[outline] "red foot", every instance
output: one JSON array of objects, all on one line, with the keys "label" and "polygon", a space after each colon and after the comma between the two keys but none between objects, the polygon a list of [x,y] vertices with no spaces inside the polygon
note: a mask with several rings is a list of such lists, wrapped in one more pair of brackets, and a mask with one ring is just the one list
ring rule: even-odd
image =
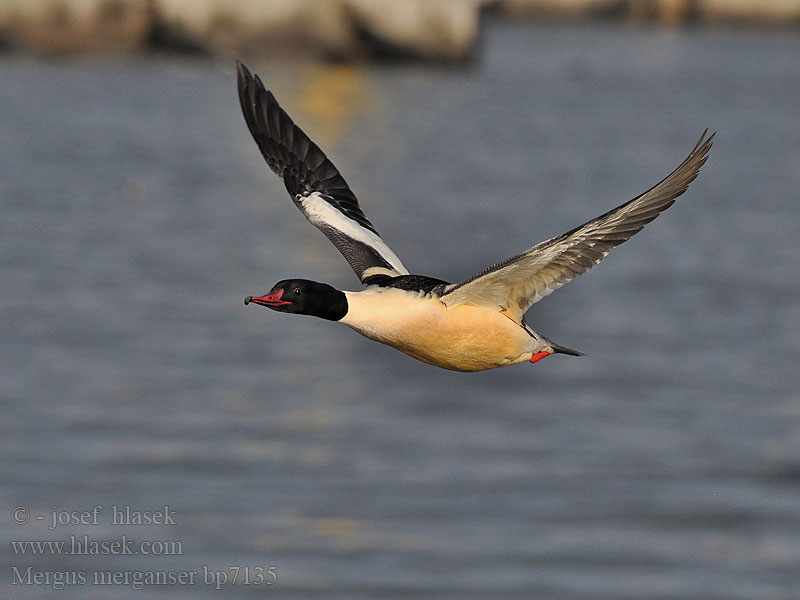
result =
[{"label": "red foot", "polygon": [[545,351],[543,351],[537,353],[533,354],[530,360],[531,363],[535,363],[553,353]]}]

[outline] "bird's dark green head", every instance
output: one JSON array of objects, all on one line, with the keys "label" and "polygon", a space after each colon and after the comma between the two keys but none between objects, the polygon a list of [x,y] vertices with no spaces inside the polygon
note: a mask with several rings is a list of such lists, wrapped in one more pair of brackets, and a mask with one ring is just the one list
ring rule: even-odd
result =
[{"label": "bird's dark green head", "polygon": [[348,308],[347,301],[344,293],[327,284],[301,279],[290,279],[277,282],[268,293],[262,296],[249,296],[244,299],[245,305],[252,303],[267,307],[280,312],[311,315],[325,319],[337,321],[344,317]]}]

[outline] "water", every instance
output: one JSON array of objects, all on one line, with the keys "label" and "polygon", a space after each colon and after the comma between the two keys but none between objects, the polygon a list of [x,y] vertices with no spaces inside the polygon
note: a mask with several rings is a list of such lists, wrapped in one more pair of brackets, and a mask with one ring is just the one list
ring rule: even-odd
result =
[{"label": "water", "polygon": [[[115,585],[65,585],[60,598],[242,597],[327,598],[793,599],[800,597],[800,262],[800,113],[800,40],[794,33],[493,25],[486,29],[481,62],[467,71],[425,67],[328,67],[251,62],[298,122],[330,153],[388,243],[412,270],[454,281],[597,215],[650,187],[682,160],[706,125],[720,132],[708,164],[679,203],[595,269],[536,305],[527,316],[534,327],[558,342],[588,353],[471,375],[436,370],[330,322],[277,314],[241,302],[285,277],[301,276],[357,290],[355,277],[327,240],[305,222],[260,158],[239,114],[232,61],[126,60],[41,61],[7,54],[0,61],[0,200],[3,205],[0,304],[2,574],[6,597],[48,598],[64,573],[123,572]],[[71,535],[102,541],[180,541],[180,555],[20,555],[10,541],[68,540]],[[112,525],[112,506],[175,511],[175,525]],[[193,581],[136,590],[131,572],[196,571]],[[52,511],[88,511],[102,506],[96,521],[47,528]],[[29,585],[9,585],[28,566],[45,575]],[[239,582],[214,591],[223,571],[231,577],[241,566]],[[18,505],[31,511],[28,524],[14,524]]]}]

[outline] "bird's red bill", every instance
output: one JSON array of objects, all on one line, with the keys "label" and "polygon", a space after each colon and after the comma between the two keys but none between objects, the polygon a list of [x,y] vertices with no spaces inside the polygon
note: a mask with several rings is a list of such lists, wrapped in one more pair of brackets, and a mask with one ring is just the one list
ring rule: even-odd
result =
[{"label": "bird's red bill", "polygon": [[245,304],[252,302],[264,306],[277,306],[291,304],[291,301],[281,300],[284,290],[280,289],[260,297],[255,296],[246,298]]}]

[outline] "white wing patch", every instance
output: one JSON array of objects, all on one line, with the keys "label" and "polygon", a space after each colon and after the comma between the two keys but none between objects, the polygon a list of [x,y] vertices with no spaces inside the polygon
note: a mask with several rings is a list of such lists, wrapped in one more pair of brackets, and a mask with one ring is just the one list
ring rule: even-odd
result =
[{"label": "white wing patch", "polygon": [[324,225],[334,228],[346,236],[373,249],[401,275],[410,274],[400,260],[378,235],[346,216],[324,199],[321,193],[315,191],[307,196],[298,198],[302,209],[309,221],[315,226]]}]

